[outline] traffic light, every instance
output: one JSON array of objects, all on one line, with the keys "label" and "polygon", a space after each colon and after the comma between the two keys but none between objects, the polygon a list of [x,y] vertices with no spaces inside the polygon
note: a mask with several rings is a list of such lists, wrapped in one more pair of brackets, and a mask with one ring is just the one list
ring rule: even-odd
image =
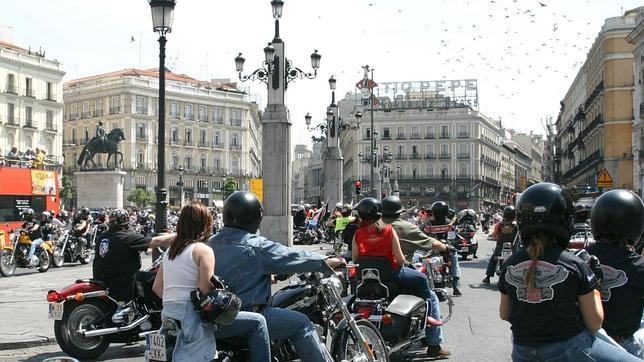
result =
[{"label": "traffic light", "polygon": [[362,184],[361,181],[357,180],[355,182],[355,192],[356,196],[359,196],[361,192],[361,188]]}]

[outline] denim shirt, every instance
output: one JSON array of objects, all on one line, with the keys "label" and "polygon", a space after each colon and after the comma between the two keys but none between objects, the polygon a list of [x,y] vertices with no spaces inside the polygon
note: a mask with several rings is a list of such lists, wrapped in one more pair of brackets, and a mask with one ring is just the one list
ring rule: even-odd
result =
[{"label": "denim shirt", "polygon": [[297,251],[244,230],[225,226],[221,231],[209,239],[208,245],[213,248],[216,260],[215,267],[215,274],[222,278],[242,301],[242,310],[250,310],[253,305],[267,305],[271,294],[271,274],[288,274],[308,272],[318,272],[327,273],[332,272],[324,260],[325,256],[307,251]]}]

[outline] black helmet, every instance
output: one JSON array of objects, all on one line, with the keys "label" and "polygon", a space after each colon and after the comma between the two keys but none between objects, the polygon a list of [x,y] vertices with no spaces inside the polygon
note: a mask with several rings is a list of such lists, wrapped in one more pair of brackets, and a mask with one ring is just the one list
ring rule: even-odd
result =
[{"label": "black helmet", "polygon": [[[224,326],[232,324],[239,312],[241,305],[241,300],[234,294],[230,292],[219,281],[220,287],[215,286],[215,289],[206,294],[202,294],[199,289],[194,290],[190,293],[191,301],[199,313],[201,318],[205,322],[209,322]],[[210,280],[214,279],[218,281],[215,277]]]},{"label": "black helmet", "polygon": [[224,225],[245,230],[251,233],[255,233],[259,228],[263,215],[263,211],[261,203],[259,201],[252,193],[244,191],[237,191],[232,194],[225,200],[223,212],[223,219]]},{"label": "black helmet", "polygon": [[388,217],[396,217],[400,214],[405,211],[402,202],[400,198],[396,196],[386,196],[382,201],[382,212],[383,216]]},{"label": "black helmet", "polygon": [[641,198],[633,192],[622,189],[607,191],[596,199],[591,211],[590,222],[593,235],[598,241],[615,241],[615,239],[625,240],[632,245],[639,240],[644,229],[644,205]]},{"label": "black helmet", "polygon": [[448,215],[449,211],[449,209],[448,204],[443,201],[436,201],[431,205],[432,215],[433,216],[435,221],[439,222],[443,222]]},{"label": "black helmet", "polygon": [[573,228],[574,218],[574,208],[572,198],[569,193],[557,185],[550,183],[543,182],[531,186],[522,193],[516,205],[516,217],[521,238],[524,244],[529,244],[534,234],[541,232],[555,236],[560,246],[566,248],[570,240]]},{"label": "black helmet", "polygon": [[31,208],[26,208],[28,209],[24,209],[21,213],[22,218],[25,220],[31,220],[35,218],[35,211]]},{"label": "black helmet", "polygon": [[587,205],[581,204],[577,203],[579,204],[575,204],[575,222],[578,223],[586,223],[586,221],[590,218],[590,214],[591,208]]},{"label": "black helmet", "polygon": [[357,210],[360,218],[363,219],[378,219],[382,216],[383,212],[383,206],[381,202],[374,198],[368,197],[361,200],[354,208],[354,210]]},{"label": "black helmet", "polygon": [[68,212],[64,210],[60,210],[57,216],[58,219],[62,221],[67,221],[69,218],[69,214]]},{"label": "black helmet", "polygon": [[116,209],[110,213],[109,218],[109,226],[112,228],[117,227],[124,227],[128,225],[129,223],[129,215],[127,211],[123,209]]},{"label": "black helmet", "polygon": [[515,218],[515,207],[511,205],[509,205],[505,207],[503,211],[503,219],[512,220],[516,219]]}]

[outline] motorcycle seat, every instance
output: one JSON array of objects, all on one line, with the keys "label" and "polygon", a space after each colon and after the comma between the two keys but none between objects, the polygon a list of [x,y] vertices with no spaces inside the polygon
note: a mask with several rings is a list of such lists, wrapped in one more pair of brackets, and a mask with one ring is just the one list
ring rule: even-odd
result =
[{"label": "motorcycle seat", "polygon": [[394,279],[394,272],[388,259],[383,257],[377,257],[361,256],[355,261],[359,266],[359,271],[358,275],[362,276],[364,271],[367,269],[378,269],[379,279],[363,279],[360,285],[358,285],[357,293],[361,298],[372,299],[379,299],[384,298],[390,300],[399,294],[401,288],[399,286]]},{"label": "motorcycle seat", "polygon": [[102,281],[97,279],[93,279],[89,278],[91,279],[78,279],[74,282],[79,283],[88,283],[96,285],[104,289],[108,288],[107,287],[107,285]]},{"label": "motorcycle seat", "polygon": [[409,315],[413,311],[426,304],[426,302],[422,299],[418,297],[411,295],[399,295],[394,298],[392,302],[387,306],[386,310],[387,312],[399,315]]}]

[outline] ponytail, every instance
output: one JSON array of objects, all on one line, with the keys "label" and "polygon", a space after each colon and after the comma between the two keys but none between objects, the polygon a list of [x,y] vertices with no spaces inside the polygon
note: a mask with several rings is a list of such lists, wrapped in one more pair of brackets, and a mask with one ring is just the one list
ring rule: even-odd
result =
[{"label": "ponytail", "polygon": [[532,241],[527,248],[527,252],[530,257],[532,262],[523,280],[527,283],[528,288],[536,288],[536,270],[538,261],[543,255],[544,249],[549,247],[555,244],[554,238],[550,235],[543,234],[539,233],[541,234],[534,235]]}]

